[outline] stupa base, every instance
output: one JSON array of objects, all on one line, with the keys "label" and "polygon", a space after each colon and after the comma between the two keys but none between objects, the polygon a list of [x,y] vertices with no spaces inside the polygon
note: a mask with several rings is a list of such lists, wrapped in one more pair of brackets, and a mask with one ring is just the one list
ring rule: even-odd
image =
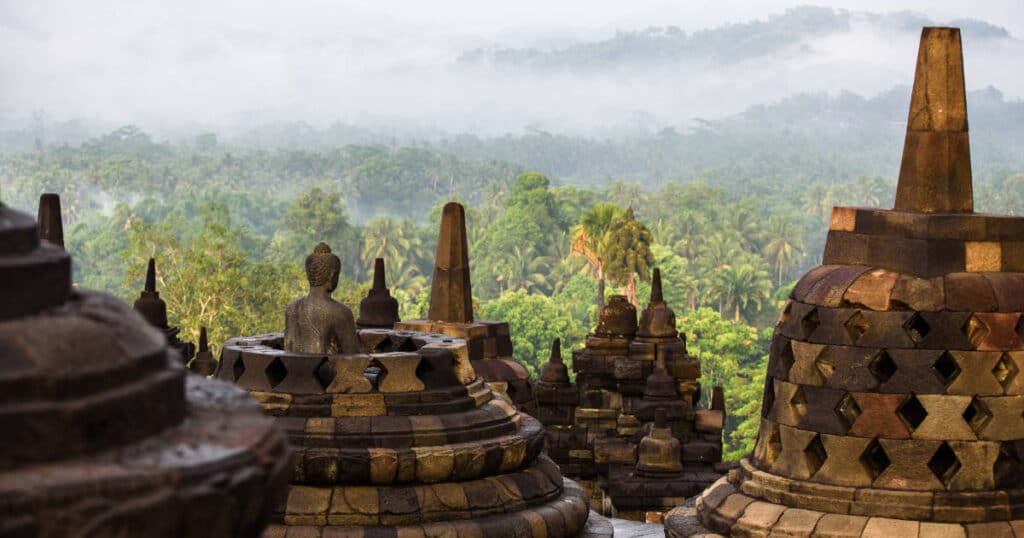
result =
[{"label": "stupa base", "polygon": [[264,533],[262,538],[290,538],[294,537],[311,538],[359,538],[408,536],[413,537],[447,536],[458,537],[474,537],[509,536],[541,538],[551,536],[577,536],[589,538],[606,538],[611,536],[611,526],[604,517],[589,523],[589,503],[584,491],[571,480],[565,479],[561,496],[550,502],[518,511],[475,518],[428,522],[420,524],[391,526],[291,525],[271,524]]},{"label": "stupa base", "polygon": [[107,449],[69,460],[23,465],[0,471],[0,537],[30,536],[151,537],[216,538],[253,536],[259,532],[279,494],[284,492],[288,458],[286,438],[243,391],[231,385],[190,375],[185,378],[187,405],[184,421],[159,434],[132,444]]},{"label": "stupa base", "polygon": [[[726,536],[776,536],[855,537],[884,537],[981,536],[998,538],[1024,535],[1024,520],[961,522],[941,522],[836,512],[795,507],[766,499],[776,497],[777,491],[762,497],[748,496],[760,487],[757,479],[751,479],[742,471],[749,470],[749,463],[744,459],[743,467],[720,479],[690,503],[685,503],[669,512],[665,518],[666,538],[679,538]],[[790,491],[785,494],[809,499],[815,496],[808,491]],[[862,511],[866,514],[878,514],[880,510]]]}]

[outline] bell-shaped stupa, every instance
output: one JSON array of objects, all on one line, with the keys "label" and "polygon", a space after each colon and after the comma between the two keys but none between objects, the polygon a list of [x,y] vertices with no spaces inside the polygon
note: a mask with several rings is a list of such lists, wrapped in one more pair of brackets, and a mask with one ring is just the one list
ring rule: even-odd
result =
[{"label": "bell-shaped stupa", "polygon": [[952,27],[923,29],[894,210],[836,207],[833,213],[822,265],[807,273],[796,286],[780,318],[773,339],[763,403],[763,416],[754,452],[741,466],[704,492],[693,509],[679,508],[667,519],[668,536],[688,536],[708,530],[733,536],[976,536],[1013,536],[1024,527],[1024,320],[1024,218],[974,214],[960,32]]},{"label": "bell-shaped stupa", "polygon": [[[109,295],[71,287],[71,258],[61,247],[55,225],[44,231],[45,242],[32,218],[0,205],[0,375],[0,536],[7,537],[240,537],[258,536],[278,496],[283,494],[289,459],[286,439],[244,392],[228,384],[187,375],[163,335],[123,302]],[[39,214],[51,224],[59,223],[59,203],[47,196]]]},{"label": "bell-shaped stupa", "polygon": [[[348,309],[330,300],[341,265],[318,257],[331,251],[322,243],[306,262],[311,294],[288,305],[285,332],[227,340],[215,376],[246,388],[287,433],[295,449],[289,493],[284,504],[275,510],[265,538],[359,536],[518,536],[525,537],[578,536],[607,538],[612,533],[607,520],[591,514],[584,491],[572,481],[564,479],[555,463],[542,454],[545,430],[540,422],[516,409],[504,396],[494,391],[475,370],[468,341],[443,334],[381,329],[357,329]],[[315,345],[325,336],[336,344]],[[345,342],[351,340],[359,350],[353,353]]]}]

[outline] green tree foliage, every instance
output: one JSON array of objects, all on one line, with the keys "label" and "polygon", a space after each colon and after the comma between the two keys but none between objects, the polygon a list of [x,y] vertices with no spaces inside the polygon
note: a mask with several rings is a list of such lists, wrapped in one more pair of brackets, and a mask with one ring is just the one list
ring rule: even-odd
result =
[{"label": "green tree foliage", "polygon": [[583,340],[587,331],[580,321],[558,306],[557,302],[545,295],[533,294],[519,290],[483,304],[480,313],[484,319],[502,320],[509,323],[513,344],[515,358],[523,363],[534,376],[538,375],[540,368],[548,359],[552,340],[557,337],[561,338],[565,349],[577,348]]},{"label": "green tree foliage", "polygon": [[727,421],[724,438],[726,459],[737,459],[752,450],[760,417],[760,401],[770,340],[770,329],[758,330],[750,326],[726,320],[717,312],[709,308],[700,308],[677,318],[678,329],[687,336],[687,345],[689,353],[701,359],[703,398],[705,405],[709,404],[710,392],[714,386],[722,386],[726,397]]},{"label": "green tree foliage", "polygon": [[625,294],[631,303],[637,306],[637,277],[646,282],[650,280],[650,273],[655,260],[649,246],[653,243],[653,236],[646,226],[635,218],[632,208],[628,208],[625,213],[610,224],[607,233],[607,242],[604,247],[605,253],[605,266],[609,279],[618,286],[624,287]]}]

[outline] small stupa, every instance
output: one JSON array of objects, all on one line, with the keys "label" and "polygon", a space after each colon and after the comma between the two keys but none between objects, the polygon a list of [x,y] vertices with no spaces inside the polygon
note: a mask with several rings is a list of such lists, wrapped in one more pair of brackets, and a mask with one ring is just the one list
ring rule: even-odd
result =
[{"label": "small stupa", "polygon": [[1024,526],[1024,374],[1024,255],[1024,218],[974,214],[961,38],[957,28],[924,28],[921,39],[894,210],[834,207],[822,264],[808,272],[795,287],[775,329],[768,368],[760,429],[753,454],[701,495],[693,507],[678,507],[666,520],[668,537],[689,536],[710,531],[731,536],[981,536],[991,538],[1019,536]]},{"label": "small stupa", "polygon": [[217,366],[217,362],[210,351],[208,344],[207,328],[205,326],[200,328],[200,335],[198,349],[197,353],[188,366],[191,371],[202,376],[207,377],[211,376],[215,371]]},{"label": "small stupa", "polygon": [[154,258],[149,258],[147,266],[144,289],[134,304],[134,309],[139,313],[154,327],[162,331],[170,346],[179,352],[183,364],[188,364],[192,357],[195,349],[194,343],[180,341],[178,336],[180,332],[179,327],[169,326],[167,315],[167,307],[156,288],[156,267]]},{"label": "small stupa", "polygon": [[356,322],[356,326],[360,328],[380,328],[389,329],[399,322],[399,306],[397,300],[391,296],[390,291],[386,286],[384,258],[375,258],[373,284],[366,297],[361,301],[359,311],[360,315]]}]

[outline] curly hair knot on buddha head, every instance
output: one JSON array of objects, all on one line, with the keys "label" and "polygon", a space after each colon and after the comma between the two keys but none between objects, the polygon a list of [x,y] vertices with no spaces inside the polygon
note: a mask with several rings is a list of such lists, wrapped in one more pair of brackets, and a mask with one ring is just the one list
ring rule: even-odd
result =
[{"label": "curly hair knot on buddha head", "polygon": [[337,256],[333,254],[329,246],[325,243],[321,242],[315,248],[313,253],[306,258],[306,273],[311,287],[318,287],[330,284],[333,279],[340,271],[340,260]]}]

